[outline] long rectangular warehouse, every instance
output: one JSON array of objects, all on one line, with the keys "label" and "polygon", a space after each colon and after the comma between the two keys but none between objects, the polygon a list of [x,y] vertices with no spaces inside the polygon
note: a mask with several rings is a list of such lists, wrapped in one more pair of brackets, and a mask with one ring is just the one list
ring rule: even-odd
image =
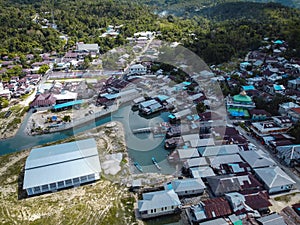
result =
[{"label": "long rectangular warehouse", "polygon": [[100,179],[100,175],[101,169],[97,147],[95,139],[87,139],[78,141],[56,145],[33,149],[30,153],[25,164],[25,172],[23,185],[23,189],[26,190],[29,196],[39,194],[46,192],[51,192],[68,187],[78,186],[84,183],[91,182]]}]

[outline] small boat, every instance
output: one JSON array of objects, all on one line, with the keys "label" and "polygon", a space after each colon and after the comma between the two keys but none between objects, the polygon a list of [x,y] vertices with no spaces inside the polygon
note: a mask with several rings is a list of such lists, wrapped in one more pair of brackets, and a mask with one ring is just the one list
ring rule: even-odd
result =
[{"label": "small boat", "polygon": [[134,162],[134,166],[141,172],[143,172],[143,170],[141,166],[138,162]]},{"label": "small boat", "polygon": [[152,160],[153,164],[157,167],[157,169],[161,170],[161,168],[158,164],[155,158],[153,157],[152,156]]}]

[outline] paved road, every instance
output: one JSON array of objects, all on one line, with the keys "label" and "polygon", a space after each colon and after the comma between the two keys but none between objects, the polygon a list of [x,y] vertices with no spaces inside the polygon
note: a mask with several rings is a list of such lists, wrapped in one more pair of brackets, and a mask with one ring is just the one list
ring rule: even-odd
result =
[{"label": "paved road", "polygon": [[33,92],[32,92],[30,96],[27,97],[27,98],[20,102],[20,104],[24,106],[28,106],[34,99],[36,95],[37,91],[37,86],[35,86],[35,88]]},{"label": "paved road", "polygon": [[150,45],[155,38],[155,36],[154,36],[150,38],[150,41],[149,39],[146,45],[141,52],[137,54],[133,60],[125,67],[127,68],[124,68],[124,71],[127,71],[131,65],[135,64],[138,60],[139,62],[139,59],[148,49]]},{"label": "paved road", "polygon": [[49,72],[43,76],[40,82],[36,85],[35,84],[34,90],[27,98],[20,102],[20,104],[24,106],[28,106],[35,98],[37,91],[38,87],[46,82],[49,74],[51,72]]}]

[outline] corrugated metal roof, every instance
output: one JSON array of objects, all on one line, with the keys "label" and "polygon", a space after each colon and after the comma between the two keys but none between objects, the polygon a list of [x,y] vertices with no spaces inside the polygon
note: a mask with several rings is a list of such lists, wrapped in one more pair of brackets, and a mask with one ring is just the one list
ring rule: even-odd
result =
[{"label": "corrugated metal roof", "polygon": [[195,148],[189,148],[187,149],[178,149],[177,151],[180,159],[184,159],[195,158],[200,156],[198,150]]},{"label": "corrugated metal roof", "polygon": [[23,187],[24,189],[28,188],[65,180],[87,175],[101,172],[101,168],[96,143],[94,139],[88,139],[84,140],[40,148],[34,149],[31,152],[26,161],[25,168],[25,173]]},{"label": "corrugated metal roof", "polygon": [[191,173],[193,178],[205,178],[211,176],[215,176],[215,174],[212,168],[207,166],[205,167],[198,167],[190,168]]},{"label": "corrugated metal roof", "polygon": [[[228,201],[225,198],[221,197],[220,198],[216,198],[205,200],[202,202],[205,204],[203,204],[207,218],[210,219],[217,217],[225,216],[228,215],[232,214],[232,211]],[[218,223],[217,221],[213,220],[207,222],[213,222],[211,223],[204,222],[205,225],[205,223],[214,225],[219,224],[217,225],[221,225],[224,223]],[[203,224],[202,221],[201,224]]]},{"label": "corrugated metal roof", "polygon": [[138,203],[138,207],[140,212],[152,209],[155,209],[163,207],[174,206],[180,206],[181,204],[177,194],[175,193],[173,189],[171,190],[167,190],[154,192],[144,193],[143,196],[143,200],[139,200]]},{"label": "corrugated metal roof", "polygon": [[94,139],[85,139],[87,140],[82,140],[74,142],[66,143],[44,147],[32,149],[26,161],[25,169],[29,169],[46,165],[54,164],[66,161],[69,161],[78,159],[91,156],[98,154],[96,143]]},{"label": "corrugated metal roof", "polygon": [[278,187],[286,185],[295,184],[295,181],[286,174],[280,167],[276,166],[277,167],[271,167],[256,169],[254,170],[255,172],[263,181],[269,188]]},{"label": "corrugated metal roof", "polygon": [[264,154],[259,153],[261,152],[255,151],[240,151],[239,153],[241,156],[252,168],[267,167],[276,165],[276,161],[275,163],[271,158]]},{"label": "corrugated metal roof", "polygon": [[230,163],[243,162],[243,161],[240,157],[239,155],[235,154],[231,155],[226,155],[214,156],[208,157],[209,160],[212,167],[217,167],[221,165],[221,164]]},{"label": "corrugated metal roof", "polygon": [[98,156],[93,156],[87,158],[79,159],[72,161],[64,162],[57,164],[46,166],[35,168],[33,169],[25,170],[25,174],[24,178],[23,189],[32,187],[39,186],[65,180],[88,175],[101,172],[100,162]]},{"label": "corrugated metal roof", "polygon": [[208,165],[208,163],[205,157],[201,157],[197,158],[189,159],[186,161],[186,165],[188,168],[193,167],[204,166]]},{"label": "corrugated metal roof", "polygon": [[261,224],[266,225],[286,225],[286,224],[283,219],[282,216],[281,216],[276,213],[270,215],[257,219]]},{"label": "corrugated metal roof", "polygon": [[239,152],[239,148],[238,145],[222,145],[220,146],[209,146],[201,148],[199,148],[199,151],[202,156],[208,156],[221,155],[225,155],[234,154]]},{"label": "corrugated metal roof", "polygon": [[179,119],[192,113],[191,109],[186,109],[184,110],[183,110],[173,114],[177,119]]},{"label": "corrugated metal roof", "polygon": [[205,189],[206,186],[205,185],[201,179],[201,178],[196,179],[194,178],[190,178],[188,179],[180,179],[174,180],[171,182],[174,190],[176,193],[179,192],[188,191],[197,190],[201,190]]}]

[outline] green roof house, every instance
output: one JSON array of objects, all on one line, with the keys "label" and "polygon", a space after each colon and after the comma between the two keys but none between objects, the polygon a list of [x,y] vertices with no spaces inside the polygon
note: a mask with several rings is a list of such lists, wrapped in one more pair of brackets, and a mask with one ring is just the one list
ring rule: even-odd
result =
[{"label": "green roof house", "polygon": [[249,117],[249,112],[247,111],[255,108],[255,103],[253,103],[252,98],[247,95],[245,91],[242,91],[241,93],[232,97],[227,100],[227,109],[231,116],[238,117]]}]

